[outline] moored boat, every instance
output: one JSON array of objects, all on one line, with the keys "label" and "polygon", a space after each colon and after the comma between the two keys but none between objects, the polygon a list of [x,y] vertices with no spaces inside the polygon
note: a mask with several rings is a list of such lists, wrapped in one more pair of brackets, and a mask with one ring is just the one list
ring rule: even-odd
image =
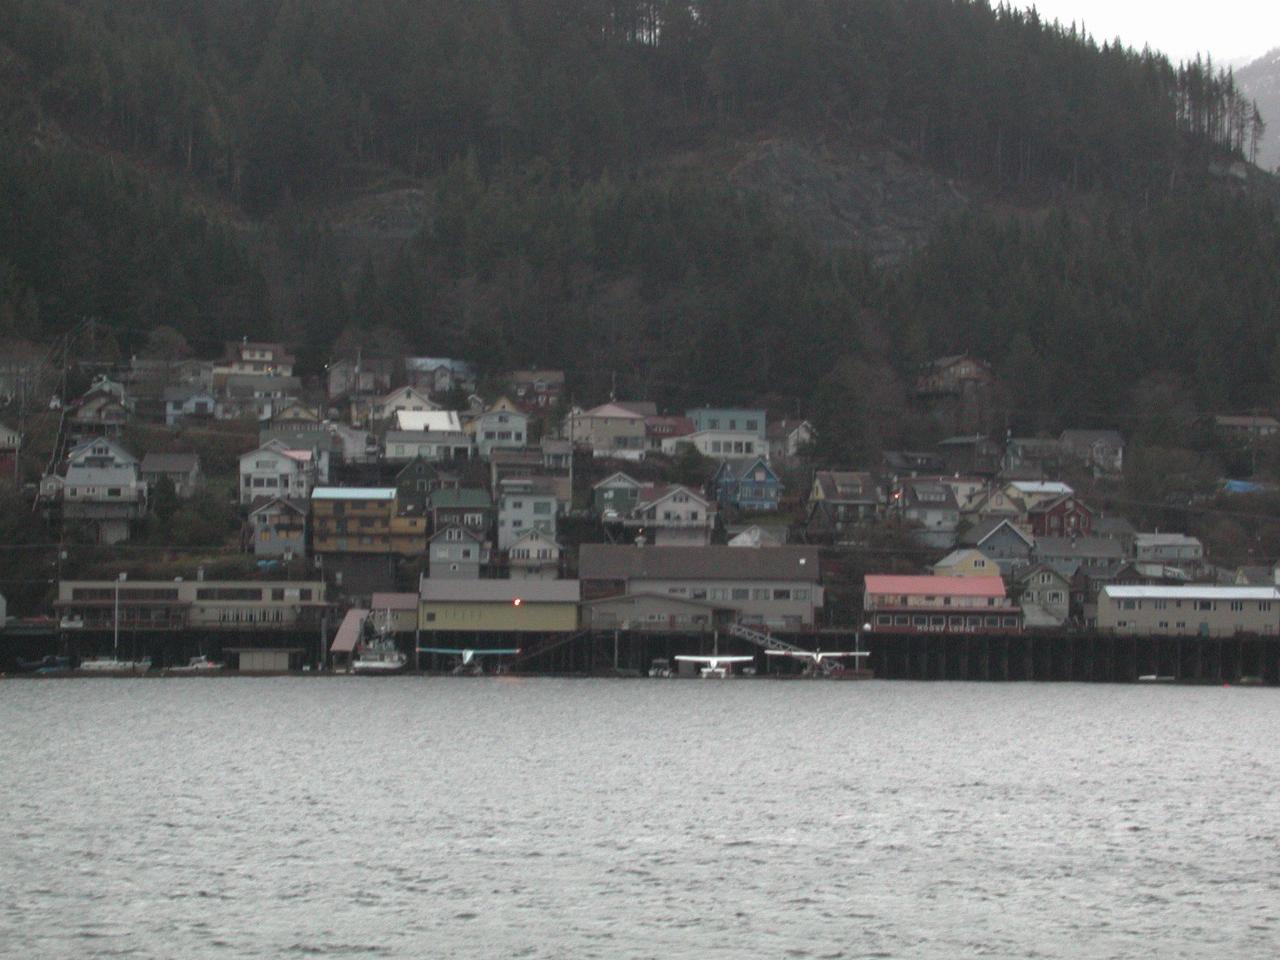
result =
[{"label": "moored boat", "polygon": [[148,672],[151,666],[151,660],[147,658],[134,661],[121,660],[113,657],[98,657],[81,661],[78,669],[83,672],[139,675]]},{"label": "moored boat", "polygon": [[185,665],[170,667],[166,669],[165,673],[183,675],[216,672],[225,670],[225,664],[211,661],[204,655],[194,657]]},{"label": "moored boat", "polygon": [[408,661],[407,655],[397,648],[393,639],[387,635],[381,635],[358,645],[351,663],[351,671],[356,674],[375,675],[393,674],[405,670]]}]

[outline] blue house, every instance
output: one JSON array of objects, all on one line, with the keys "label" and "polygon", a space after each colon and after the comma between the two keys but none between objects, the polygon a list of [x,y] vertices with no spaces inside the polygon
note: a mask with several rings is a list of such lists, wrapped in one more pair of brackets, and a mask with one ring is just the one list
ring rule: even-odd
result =
[{"label": "blue house", "polygon": [[692,421],[695,432],[712,431],[724,431],[750,433],[755,434],[762,442],[766,437],[766,415],[763,409],[723,408],[703,407],[686,410],[686,417]]},{"label": "blue house", "polygon": [[719,466],[711,481],[716,499],[721,505],[733,507],[747,511],[773,511],[778,509],[781,492],[781,482],[764,457],[726,459]]}]

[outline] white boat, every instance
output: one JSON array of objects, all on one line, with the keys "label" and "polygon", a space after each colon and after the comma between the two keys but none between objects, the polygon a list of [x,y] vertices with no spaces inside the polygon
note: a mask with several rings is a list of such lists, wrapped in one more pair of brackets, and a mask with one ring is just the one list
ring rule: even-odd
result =
[{"label": "white boat", "polygon": [[381,675],[396,673],[405,669],[408,661],[407,655],[396,648],[395,642],[390,636],[382,635],[358,645],[351,663],[351,671],[356,674]]},{"label": "white boat", "polygon": [[115,658],[97,657],[81,661],[78,669],[85,672],[132,674],[143,674],[149,671],[152,662],[149,658],[135,661],[128,661]]},{"label": "white boat", "polygon": [[191,658],[188,664],[168,668],[166,672],[173,674],[194,674],[221,671],[225,668],[225,664],[211,661],[204,655]]}]

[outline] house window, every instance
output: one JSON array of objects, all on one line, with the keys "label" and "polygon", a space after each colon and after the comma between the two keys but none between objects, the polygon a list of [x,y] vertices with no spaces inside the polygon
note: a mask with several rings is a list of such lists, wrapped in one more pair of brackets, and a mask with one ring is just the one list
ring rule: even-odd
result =
[{"label": "house window", "polygon": [[732,600],[746,600],[750,599],[750,590],[747,588],[732,588]]},{"label": "house window", "polygon": [[783,588],[773,589],[773,600],[791,600],[791,590]]}]

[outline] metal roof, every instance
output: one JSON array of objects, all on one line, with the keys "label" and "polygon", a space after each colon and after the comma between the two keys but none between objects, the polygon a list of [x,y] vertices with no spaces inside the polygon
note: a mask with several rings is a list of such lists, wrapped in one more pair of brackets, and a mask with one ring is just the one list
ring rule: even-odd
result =
[{"label": "metal roof", "polygon": [[413,593],[398,593],[376,592],[372,594],[370,607],[374,610],[385,610],[410,611],[417,610],[417,595]]},{"label": "metal roof", "polygon": [[1198,599],[1221,600],[1280,600],[1280,591],[1277,587],[1247,586],[1228,586],[1189,584],[1180,586],[1131,586],[1107,585],[1101,589],[1107,596],[1117,599]]},{"label": "metal roof", "polygon": [[866,593],[873,594],[948,596],[1005,597],[1007,592],[1000,576],[983,577],[866,575]]},{"label": "metal roof", "polygon": [[467,580],[432,579],[428,577],[421,581],[421,599],[425,602],[478,602],[513,603],[517,598],[523,603],[578,603],[580,596],[580,582],[576,580]]},{"label": "metal roof", "polygon": [[313,491],[311,496],[312,500],[382,500],[389,501],[395,499],[397,491],[394,487],[383,488],[347,487],[317,487]]},{"label": "metal roof", "polygon": [[335,635],[330,647],[330,652],[351,653],[360,639],[362,628],[369,614],[368,609],[353,608],[347,612]]},{"label": "metal roof", "polygon": [[780,546],[764,550],[746,550],[729,546],[671,547],[584,544],[580,547],[579,574],[582,579],[609,580],[657,580],[668,579],[801,581],[817,582],[819,578],[819,551],[814,547]]}]

